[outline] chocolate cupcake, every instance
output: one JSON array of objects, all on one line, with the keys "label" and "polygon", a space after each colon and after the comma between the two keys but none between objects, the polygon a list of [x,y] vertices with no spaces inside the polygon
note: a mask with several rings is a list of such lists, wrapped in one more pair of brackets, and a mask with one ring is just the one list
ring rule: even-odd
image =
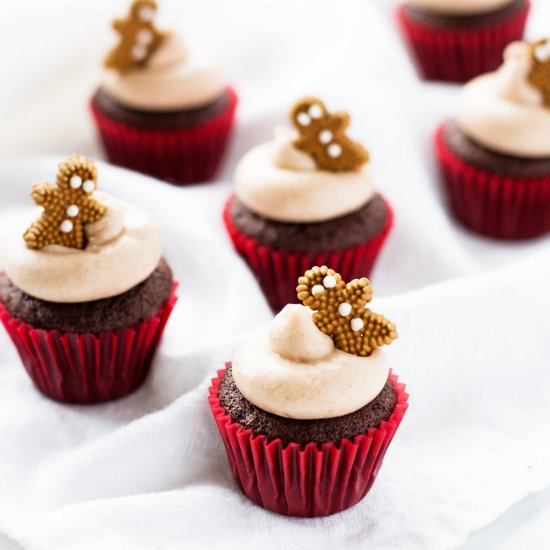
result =
[{"label": "chocolate cupcake", "polygon": [[93,403],[119,398],[136,389],[145,379],[164,328],[175,302],[175,286],[170,268],[163,258],[159,229],[148,214],[134,206],[97,191],[97,174],[93,161],[74,155],[60,165],[55,185],[34,185],[32,198],[42,210],[32,214],[36,221],[25,220],[21,231],[17,230],[6,238],[3,254],[5,273],[0,273],[0,318],[13,341],[32,380],[43,393],[60,401],[75,403]]},{"label": "chocolate cupcake", "polygon": [[379,347],[396,339],[395,325],[365,307],[372,297],[372,290],[366,278],[345,283],[339,274],[324,266],[312,268],[300,278],[297,293],[304,305],[287,305],[269,326],[252,335],[237,351],[232,363],[213,380],[209,399],[213,414],[225,444],[233,474],[244,493],[258,505],[280,514],[312,517],[333,514],[354,505],[365,496],[374,481],[384,455],[407,408],[407,395],[391,371],[387,360]]},{"label": "chocolate cupcake", "polygon": [[372,172],[367,151],[344,133],[350,121],[347,113],[329,113],[321,100],[314,98],[304,98],[293,107],[290,115],[295,131],[278,128],[274,140],[255,147],[242,158],[235,171],[235,195],[230,197],[224,211],[225,224],[237,250],[246,260],[255,274],[273,310],[278,311],[288,303],[295,301],[294,283],[307,266],[329,262],[347,278],[371,272],[377,256],[392,226],[393,214],[388,202],[374,190]]},{"label": "chocolate cupcake", "polygon": [[550,231],[550,95],[550,40],[543,40],[533,44],[518,42],[510,45],[506,50],[504,64],[495,72],[478,77],[465,86],[460,96],[457,117],[438,128],[435,139],[435,148],[441,166],[443,187],[452,212],[459,221],[473,231],[491,237],[505,239],[520,239],[536,237]]},{"label": "chocolate cupcake", "polygon": [[119,42],[106,57],[103,82],[91,101],[92,111],[108,156],[111,162],[178,184],[205,182],[213,177],[222,159],[233,122],[237,99],[234,90],[226,84],[218,62],[202,49],[185,43],[173,32],[159,31],[154,24],[157,6],[154,0],[135,0],[126,19],[114,21],[113,26],[120,36]]},{"label": "chocolate cupcake", "polygon": [[522,39],[530,6],[529,0],[410,0],[399,8],[398,17],[404,34],[410,44],[422,74],[426,79],[460,82],[466,82],[477,75],[497,69],[504,49],[511,41]]}]

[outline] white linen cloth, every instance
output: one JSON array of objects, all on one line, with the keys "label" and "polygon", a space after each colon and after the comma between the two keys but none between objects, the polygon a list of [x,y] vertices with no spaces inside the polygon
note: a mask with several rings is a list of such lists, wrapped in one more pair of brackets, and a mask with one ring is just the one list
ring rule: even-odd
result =
[{"label": "white linen cloth", "polygon": [[[113,403],[91,407],[65,406],[46,399],[34,389],[4,331],[0,332],[0,532],[29,549],[303,548],[436,549],[459,547],[471,532],[488,525],[529,494],[543,490],[548,504],[550,479],[550,418],[549,319],[550,238],[517,244],[492,242],[464,232],[449,219],[440,196],[429,140],[437,123],[452,114],[457,87],[420,83],[412,70],[384,1],[354,0],[262,3],[246,0],[219,3],[212,0],[185,4],[167,0],[161,4],[173,23],[180,19],[222,54],[241,96],[239,122],[231,152],[217,184],[179,189],[99,163],[99,187],[148,208],[162,226],[167,256],[181,284],[180,297],[149,379],[135,395]],[[332,109],[348,109],[353,115],[351,133],[372,151],[377,186],[396,208],[396,225],[371,279],[375,293],[373,307],[396,322],[401,337],[385,351],[411,395],[409,409],[371,492],[360,505],[333,517],[309,520],[280,517],[255,506],[235,487],[206,399],[209,382],[248,331],[270,320],[271,315],[247,267],[232,250],[219,217],[236,159],[252,145],[269,138],[274,124],[284,121],[289,102],[307,92],[321,95]],[[5,6],[1,23],[0,151],[5,156],[51,152],[54,156],[0,161],[0,239],[23,209],[30,206],[29,184],[53,179],[57,161],[74,152],[99,156],[84,104],[98,77],[93,68],[110,38],[106,28],[110,16],[124,13],[125,1],[84,3],[56,0],[38,5],[27,0]],[[540,36],[550,8],[538,1],[532,19],[531,36]]]}]

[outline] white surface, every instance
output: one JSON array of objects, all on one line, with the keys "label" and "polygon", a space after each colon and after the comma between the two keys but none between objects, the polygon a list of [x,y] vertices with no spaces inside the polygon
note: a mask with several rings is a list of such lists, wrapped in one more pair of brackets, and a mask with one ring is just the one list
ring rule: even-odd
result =
[{"label": "white surface", "polygon": [[[435,125],[452,113],[457,88],[418,82],[388,17],[390,8],[386,0],[329,0],[265,3],[250,0],[182,2],[165,0],[163,9],[222,53],[242,99],[237,136],[218,185],[181,190],[100,165],[100,186],[147,207],[162,223],[168,257],[182,283],[181,296],[150,379],[137,394],[116,403],[89,408],[60,406],[38,395],[4,336],[0,331],[0,531],[30,549],[145,548],[339,548],[408,549],[541,547],[550,508],[550,472],[548,335],[550,239],[522,244],[499,244],[464,233],[449,221],[437,190],[429,139]],[[282,121],[289,102],[304,92],[322,95],[331,108],[346,108],[354,115],[352,134],[371,149],[378,187],[395,206],[397,223],[372,279],[375,292],[374,307],[397,323],[401,338],[387,350],[394,367],[411,391],[411,406],[371,493],[359,506],[336,517],[311,521],[277,517],[250,504],[234,485],[205,399],[209,377],[230,357],[238,336],[271,317],[248,271],[232,251],[222,229],[220,213],[233,163],[249,147],[271,136],[274,124]],[[99,156],[84,102],[97,81],[96,63],[111,39],[105,21],[124,10],[125,1],[78,2],[57,0],[2,2],[0,75],[0,150],[3,156],[49,153],[63,156],[75,152]],[[56,157],[0,163],[0,235],[22,208],[28,205],[28,184],[52,178]],[[542,34],[550,7],[539,0],[532,19],[531,36]]]}]

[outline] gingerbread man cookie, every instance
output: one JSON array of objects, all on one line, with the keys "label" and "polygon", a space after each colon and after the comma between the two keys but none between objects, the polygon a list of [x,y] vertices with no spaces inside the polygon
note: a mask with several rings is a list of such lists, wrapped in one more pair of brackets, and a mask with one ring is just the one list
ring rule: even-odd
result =
[{"label": "gingerbread man cookie", "polygon": [[546,106],[550,107],[550,39],[544,39],[532,44],[533,67],[529,76],[529,82],[543,93]]},{"label": "gingerbread man cookie", "polygon": [[370,355],[378,347],[389,344],[398,337],[395,325],[383,316],[366,308],[366,304],[372,300],[372,290],[368,278],[356,279],[346,284],[338,273],[326,266],[314,267],[299,278],[297,290],[298,299],[306,306],[314,311],[313,320],[318,328],[333,339],[336,347],[344,352],[365,357]]},{"label": "gingerbread man cookie", "polygon": [[152,55],[159,47],[166,35],[155,28],[154,21],[157,10],[157,6],[155,0],[134,0],[131,6],[129,16],[125,19],[118,19],[113,22],[113,27],[121,36],[119,44],[113,48],[106,58],[104,64],[108,68],[121,72],[138,68],[146,64]]},{"label": "gingerbread man cookie", "polygon": [[54,244],[77,249],[84,249],[86,244],[84,228],[86,224],[96,222],[103,217],[107,209],[92,197],[97,184],[97,175],[94,163],[85,157],[76,155],[70,157],[63,163],[59,165],[56,181],[56,186],[48,184],[42,184],[33,186],[31,195],[35,203],[44,209],[40,218],[30,226],[23,236],[28,248],[39,249]]},{"label": "gingerbread man cookie", "polygon": [[294,143],[295,147],[311,155],[320,169],[334,172],[359,170],[369,159],[368,151],[364,149],[362,145],[350,139],[345,133],[350,121],[349,115],[344,112],[329,113],[321,100],[314,97],[305,97],[296,103],[291,110],[290,115],[291,121],[300,134],[298,138]]}]

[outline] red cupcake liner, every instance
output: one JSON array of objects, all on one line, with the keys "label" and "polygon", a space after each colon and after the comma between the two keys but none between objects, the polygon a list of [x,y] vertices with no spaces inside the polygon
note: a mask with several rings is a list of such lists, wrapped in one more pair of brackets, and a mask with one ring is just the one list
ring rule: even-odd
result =
[{"label": "red cupcake liner", "polygon": [[504,48],[511,42],[522,39],[531,3],[527,0],[522,8],[495,24],[488,26],[469,28],[436,28],[423,25],[416,22],[408,16],[406,4],[398,7],[397,16],[401,28],[411,47],[419,69],[424,79],[454,82],[465,82],[481,74],[495,70],[502,64]]},{"label": "red cupcake liner", "polygon": [[388,447],[394,436],[408,407],[408,395],[405,391],[405,385],[398,382],[397,376],[390,372],[389,378],[397,392],[397,404],[390,418],[368,432],[349,439],[343,439],[336,443],[310,443],[303,447],[296,443],[285,444],[279,439],[269,441],[265,435],[257,435],[233,421],[221,405],[218,392],[225,369],[221,369],[212,381],[208,398],[212,412],[225,446],[233,475],[244,494],[261,507],[283,515],[306,517],[316,517],[330,515],[344,510],[354,505],[364,498],[374,482]]},{"label": "red cupcake liner", "polygon": [[232,127],[238,99],[233,88],[227,88],[226,93],[229,98],[229,103],[225,110],[203,124],[166,130],[146,129],[125,125],[110,118],[100,110],[94,100],[90,104],[108,158],[111,163],[150,175],[162,180],[179,185],[206,182],[213,178],[221,163]]},{"label": "red cupcake liner", "polygon": [[442,184],[451,210],[456,219],[469,229],[483,235],[499,239],[514,240],[533,238],[550,232],[550,176],[525,178],[508,176],[488,171],[467,163],[454,153],[447,144],[444,137],[445,125],[441,125],[435,134],[434,143],[442,174]]},{"label": "red cupcake liner", "polygon": [[246,261],[255,275],[273,311],[277,312],[290,303],[297,303],[296,287],[298,278],[306,271],[316,265],[327,265],[342,275],[343,281],[367,276],[371,273],[378,255],[393,226],[393,211],[386,200],[386,205],[388,213],[386,223],[380,232],[368,241],[356,246],[340,250],[317,253],[293,252],[285,252],[262,245],[244,234],[233,224],[230,213],[231,196],[226,203],[223,214],[225,225],[237,251]]},{"label": "red cupcake liner", "polygon": [[177,300],[176,294],[177,284],[174,284],[171,296],[155,315],[133,327],[115,331],[92,334],[64,333],[57,330],[36,329],[10,314],[4,305],[0,302],[0,318],[14,344],[29,375],[38,389],[50,398],[66,403],[91,404],[117,399],[129,394],[138,388],[146,378],[156,350],[169,317]]}]

